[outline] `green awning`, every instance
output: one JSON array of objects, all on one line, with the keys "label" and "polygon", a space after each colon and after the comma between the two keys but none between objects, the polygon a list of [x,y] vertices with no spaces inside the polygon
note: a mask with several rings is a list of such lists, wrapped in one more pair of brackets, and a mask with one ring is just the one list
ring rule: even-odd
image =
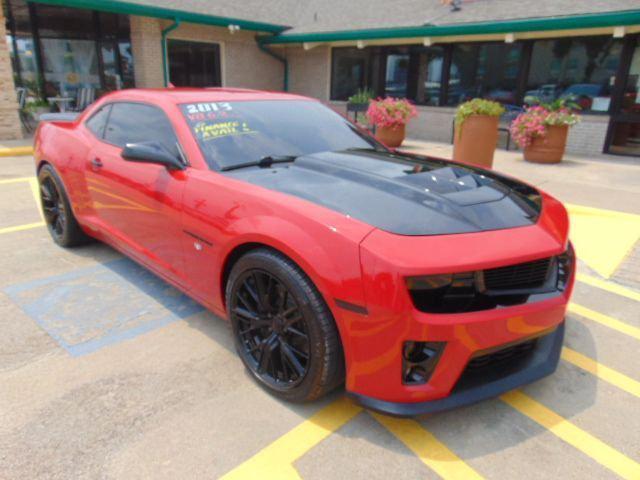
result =
[{"label": "green awning", "polygon": [[406,27],[335,31],[307,33],[285,33],[261,38],[261,42],[265,44],[286,44],[308,42],[323,42],[369,40],[404,38],[499,34],[523,32],[579,29],[636,25],[640,24],[640,10],[631,10],[612,12],[552,17],[519,19],[512,20],[442,25],[429,25]]}]

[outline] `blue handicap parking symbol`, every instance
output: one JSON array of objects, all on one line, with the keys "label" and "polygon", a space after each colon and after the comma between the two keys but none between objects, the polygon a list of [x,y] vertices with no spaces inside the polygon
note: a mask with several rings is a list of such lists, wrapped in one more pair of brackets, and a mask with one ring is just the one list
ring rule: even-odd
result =
[{"label": "blue handicap parking symbol", "polygon": [[123,258],[95,266],[83,268],[71,272],[6,287],[3,291],[45,330],[53,338],[73,356],[85,355],[112,344],[129,339],[202,311],[203,307],[144,268],[130,260]]}]

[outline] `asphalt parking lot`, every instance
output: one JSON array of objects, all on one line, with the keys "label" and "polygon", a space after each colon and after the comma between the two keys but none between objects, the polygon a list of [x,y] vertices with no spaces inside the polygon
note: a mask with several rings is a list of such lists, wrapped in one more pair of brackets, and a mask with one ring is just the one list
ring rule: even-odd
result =
[{"label": "asphalt parking lot", "polygon": [[[442,414],[402,420],[370,413],[349,402],[339,390],[322,401],[306,405],[291,405],[271,398],[250,379],[233,350],[231,334],[225,322],[105,245],[97,243],[71,250],[60,249],[50,240],[33,196],[37,191],[31,157],[0,157],[0,454],[0,479],[74,478],[165,478],[292,479],[489,478],[640,479],[640,216],[640,166],[629,162],[569,160],[558,166],[527,165],[514,154],[501,154],[495,166],[548,190],[568,204],[572,220],[572,237],[580,258],[578,280],[567,320],[567,334],[561,363],[555,375],[497,399]],[[447,146],[409,144],[410,148],[447,153]]]}]

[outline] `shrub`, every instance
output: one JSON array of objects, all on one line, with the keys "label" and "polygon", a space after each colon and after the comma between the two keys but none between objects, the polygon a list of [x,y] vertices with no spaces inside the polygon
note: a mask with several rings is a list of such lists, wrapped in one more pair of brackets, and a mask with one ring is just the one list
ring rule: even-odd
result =
[{"label": "shrub", "polygon": [[523,149],[529,146],[535,137],[542,137],[546,135],[548,126],[559,125],[563,125],[572,126],[579,122],[579,117],[574,111],[578,106],[564,99],[558,99],[551,103],[545,104],[539,104],[530,106],[513,121],[510,127],[511,134],[517,144]]},{"label": "shrub", "polygon": [[348,98],[348,103],[357,104],[363,104],[368,103],[375,97],[373,90],[365,88],[366,89],[360,89],[353,95]]},{"label": "shrub", "polygon": [[383,99],[379,99],[371,101],[367,112],[368,121],[378,127],[385,127],[395,129],[406,124],[409,120],[417,115],[417,111],[414,105],[405,99],[388,97]]}]

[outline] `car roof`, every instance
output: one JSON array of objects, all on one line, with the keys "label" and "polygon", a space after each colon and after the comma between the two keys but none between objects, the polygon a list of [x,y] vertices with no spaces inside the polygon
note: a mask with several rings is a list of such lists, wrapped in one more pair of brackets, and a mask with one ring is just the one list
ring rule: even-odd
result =
[{"label": "car roof", "polygon": [[172,87],[170,88],[153,88],[127,89],[114,92],[107,95],[110,100],[123,100],[156,101],[161,99],[168,102],[176,104],[195,102],[247,101],[258,100],[304,100],[313,101],[316,99],[288,93],[236,88],[200,88]]}]

